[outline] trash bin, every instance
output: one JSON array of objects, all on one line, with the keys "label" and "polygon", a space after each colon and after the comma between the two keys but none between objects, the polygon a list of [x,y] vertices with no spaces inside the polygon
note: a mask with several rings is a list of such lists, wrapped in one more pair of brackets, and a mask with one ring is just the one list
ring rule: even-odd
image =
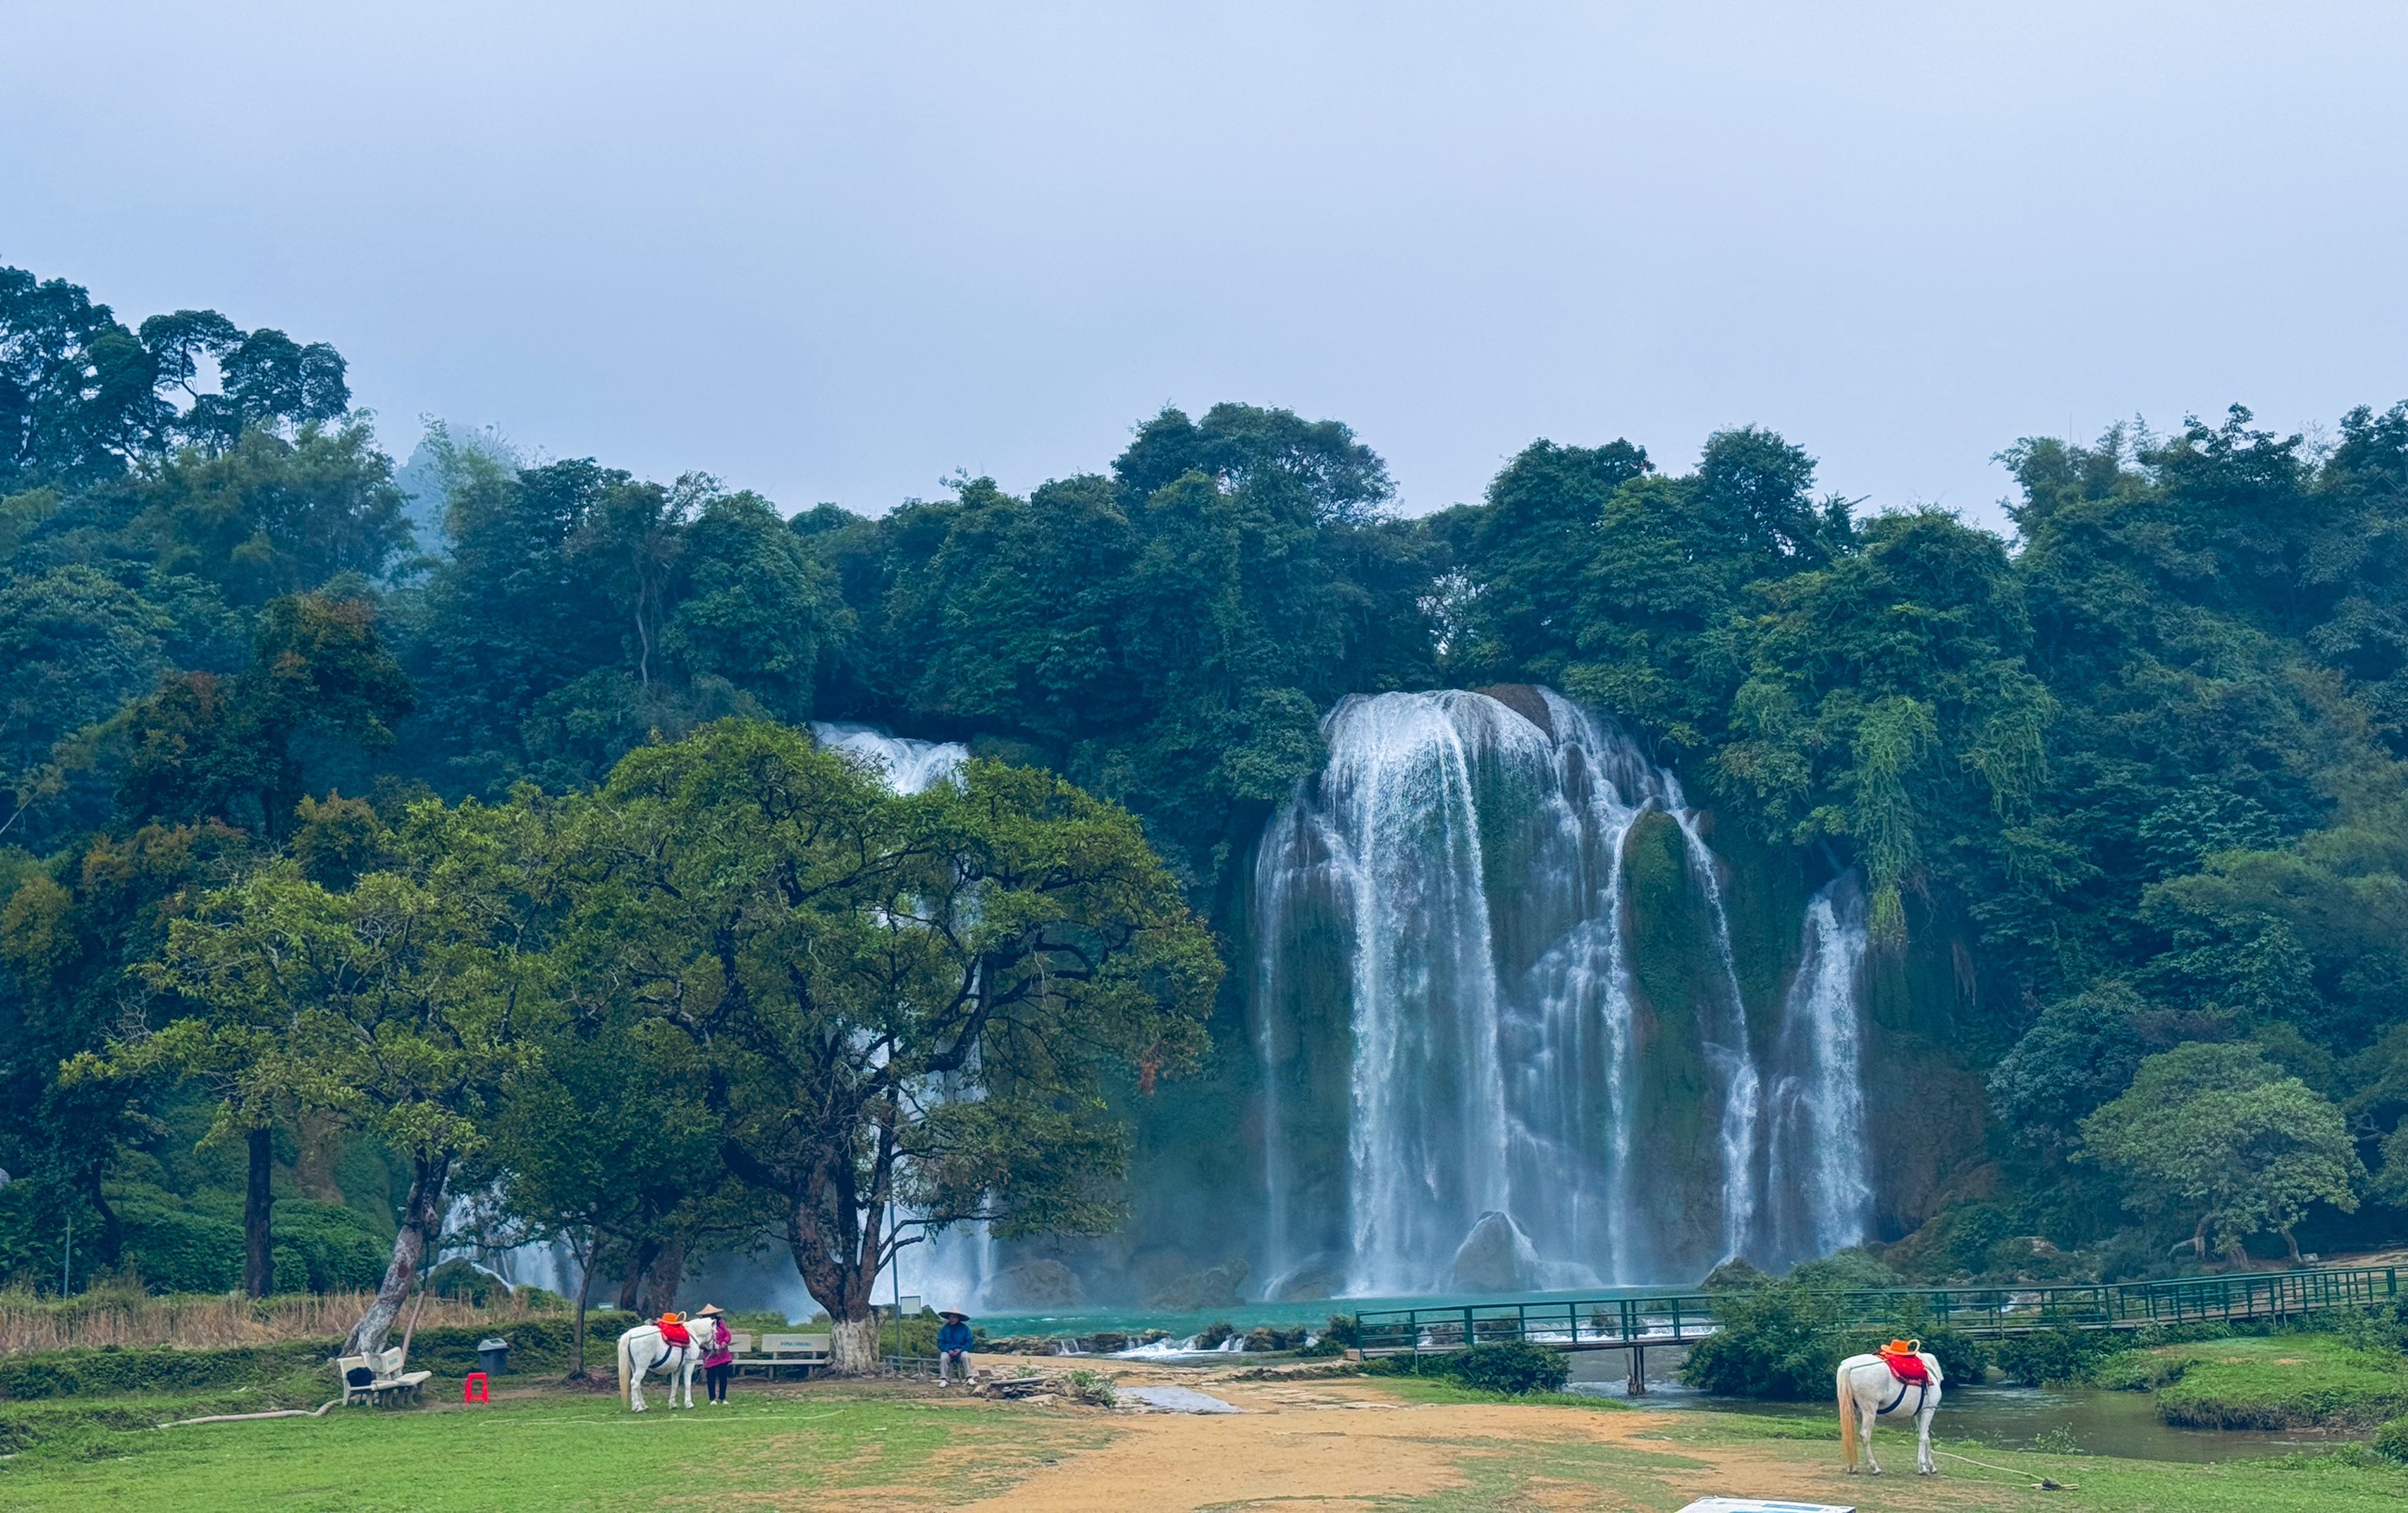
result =
[{"label": "trash bin", "polygon": [[481,1340],[477,1348],[482,1369],[489,1376],[497,1376],[506,1372],[509,1343],[506,1339],[499,1337],[487,1337]]}]

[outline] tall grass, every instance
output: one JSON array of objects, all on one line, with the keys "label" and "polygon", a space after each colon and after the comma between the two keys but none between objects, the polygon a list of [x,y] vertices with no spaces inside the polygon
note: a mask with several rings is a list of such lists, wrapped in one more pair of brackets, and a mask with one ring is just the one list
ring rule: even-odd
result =
[{"label": "tall grass", "polygon": [[[43,1300],[24,1292],[0,1292],[0,1356],[77,1348],[223,1348],[344,1335],[363,1313],[373,1295],[366,1291],[283,1295],[257,1300],[237,1295],[152,1295],[111,1289],[63,1300]],[[527,1316],[531,1309],[508,1299],[483,1309],[460,1300],[428,1297],[420,1327],[477,1326]]]}]

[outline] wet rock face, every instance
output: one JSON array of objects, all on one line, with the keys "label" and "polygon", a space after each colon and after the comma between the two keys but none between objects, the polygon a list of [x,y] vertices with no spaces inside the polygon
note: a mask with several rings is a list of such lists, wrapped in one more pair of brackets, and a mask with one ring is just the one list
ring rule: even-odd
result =
[{"label": "wet rock face", "polygon": [[1344,1258],[1335,1255],[1324,1254],[1315,1256],[1277,1280],[1267,1292],[1267,1301],[1301,1301],[1335,1298],[1343,1290],[1346,1279]]},{"label": "wet rock face", "polygon": [[1147,1302],[1149,1307],[1174,1312],[1195,1312],[1234,1306],[1243,1300],[1239,1289],[1251,1269],[1244,1259],[1232,1259],[1204,1269],[1186,1273],[1155,1291]]},{"label": "wet rock face", "polygon": [[1541,690],[1535,686],[1526,684],[1493,685],[1476,691],[1502,704],[1519,714],[1550,736],[1555,733],[1552,714]]},{"label": "wet rock face", "polygon": [[1529,1248],[1508,1216],[1500,1211],[1483,1212],[1455,1253],[1447,1284],[1450,1291],[1470,1293],[1509,1293],[1526,1290],[1533,1284],[1521,1253]]},{"label": "wet rock face", "polygon": [[1002,1312],[1079,1306],[1084,1302],[1084,1290],[1077,1275],[1059,1261],[1038,1258],[1001,1270],[990,1280],[983,1293],[986,1307]]}]

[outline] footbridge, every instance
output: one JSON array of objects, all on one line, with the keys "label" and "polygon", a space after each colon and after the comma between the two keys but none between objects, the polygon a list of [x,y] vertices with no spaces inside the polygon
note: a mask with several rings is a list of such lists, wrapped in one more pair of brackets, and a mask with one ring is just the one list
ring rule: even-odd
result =
[{"label": "footbridge", "polygon": [[[2400,1296],[2399,1267],[2361,1267],[2304,1269],[2111,1284],[1843,1290],[1829,1294],[1850,1327],[1925,1333],[1942,1326],[1993,1337],[2055,1330],[2133,1330],[2148,1325],[2287,1319],[2337,1310],[2370,1308]],[[1642,1391],[1646,1348],[1685,1346],[1715,1332],[1717,1295],[1695,1291],[1650,1296],[1550,1298],[1441,1307],[1364,1310],[1357,1315],[1361,1350],[1368,1356],[1452,1351],[1473,1345],[1526,1343],[1562,1350],[1628,1350],[1633,1389]]]}]

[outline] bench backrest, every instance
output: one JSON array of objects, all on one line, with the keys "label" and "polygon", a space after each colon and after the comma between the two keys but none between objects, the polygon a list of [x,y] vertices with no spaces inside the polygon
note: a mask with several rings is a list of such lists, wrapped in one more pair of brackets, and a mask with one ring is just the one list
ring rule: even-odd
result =
[{"label": "bench backrest", "polygon": [[761,1340],[762,1354],[775,1356],[804,1356],[822,1357],[828,1353],[831,1335],[824,1333],[765,1333]]},{"label": "bench backrest", "polygon": [[751,1352],[754,1337],[752,1332],[736,1332],[730,1331],[725,1348],[735,1354],[747,1354]]}]

